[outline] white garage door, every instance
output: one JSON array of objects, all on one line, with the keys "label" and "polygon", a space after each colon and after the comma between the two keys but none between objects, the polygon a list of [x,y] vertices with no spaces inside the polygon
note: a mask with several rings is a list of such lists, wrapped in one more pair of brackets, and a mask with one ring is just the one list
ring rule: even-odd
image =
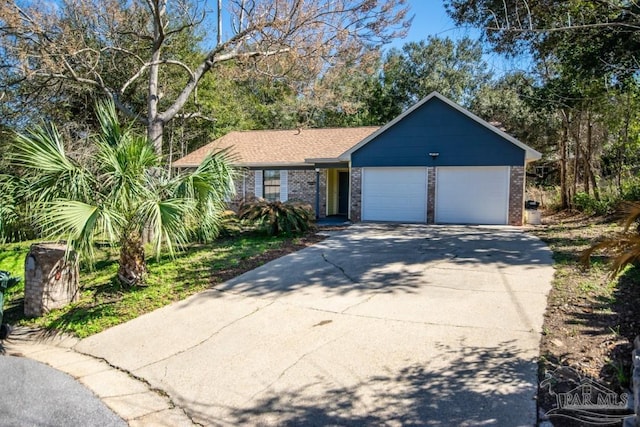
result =
[{"label": "white garage door", "polygon": [[414,167],[404,168],[364,168],[362,180],[362,217],[364,221],[422,222],[426,222],[427,176],[426,168]]},{"label": "white garage door", "polygon": [[509,184],[509,167],[442,167],[437,169],[436,186],[435,223],[474,224],[507,224],[508,214]]}]

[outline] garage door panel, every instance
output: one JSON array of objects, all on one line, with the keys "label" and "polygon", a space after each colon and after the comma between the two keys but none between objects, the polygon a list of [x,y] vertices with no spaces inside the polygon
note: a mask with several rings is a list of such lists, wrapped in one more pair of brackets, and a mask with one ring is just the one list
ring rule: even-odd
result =
[{"label": "garage door panel", "polygon": [[440,223],[479,224],[506,224],[508,213],[509,183],[509,167],[443,167],[438,168],[436,182],[436,222]]},{"label": "garage door panel", "polygon": [[362,194],[363,208],[362,218],[366,221],[424,222],[426,221],[426,197],[427,179],[426,168],[363,168]]}]

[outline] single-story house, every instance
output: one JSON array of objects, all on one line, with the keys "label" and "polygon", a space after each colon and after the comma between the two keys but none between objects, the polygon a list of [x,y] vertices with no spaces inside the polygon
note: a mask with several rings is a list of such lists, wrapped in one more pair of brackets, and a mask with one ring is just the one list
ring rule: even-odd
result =
[{"label": "single-story house", "polygon": [[315,206],[317,216],[344,215],[352,221],[381,221],[454,224],[499,224],[522,225],[526,164],[541,158],[541,154],[438,93],[434,92],[382,127],[247,131],[232,132],[176,161],[174,167],[182,168],[197,167],[210,152],[229,147],[245,172],[236,185],[237,202],[259,198],[284,201],[301,201]]}]

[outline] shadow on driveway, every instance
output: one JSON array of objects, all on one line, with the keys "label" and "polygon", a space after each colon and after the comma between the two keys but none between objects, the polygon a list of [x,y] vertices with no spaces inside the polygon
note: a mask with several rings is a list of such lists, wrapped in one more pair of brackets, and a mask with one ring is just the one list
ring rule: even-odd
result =
[{"label": "shadow on driveway", "polygon": [[379,293],[411,293],[424,284],[424,270],[444,262],[457,269],[490,269],[520,266],[523,273],[551,263],[551,253],[546,245],[537,238],[524,233],[520,229],[508,227],[480,227],[380,224],[360,224],[351,227],[346,231],[306,249],[272,261],[264,266],[214,287],[221,291],[241,292],[246,295],[261,296],[286,293],[312,285],[320,286],[338,295],[358,291],[375,290]]},{"label": "shadow on driveway", "polygon": [[[531,412],[534,386],[529,375],[523,374],[536,368],[535,361],[520,358],[518,349],[512,342],[506,341],[495,347],[484,348],[461,345],[454,348],[445,344],[438,344],[453,359],[444,367],[432,368],[427,364],[411,364],[396,372],[382,372],[354,386],[330,388],[320,394],[313,383],[294,389],[268,394],[257,399],[250,408],[226,408],[231,416],[224,418],[224,424],[241,425],[271,424],[277,420],[277,425],[292,426],[307,425],[311,426],[340,425],[348,426],[397,424],[402,425],[457,426],[511,426],[518,425],[523,413]],[[195,419],[206,424],[215,425],[222,420],[211,419],[208,414],[217,411],[205,402],[189,402]],[[535,421],[535,414],[530,414],[531,426]]]},{"label": "shadow on driveway", "polygon": [[164,392],[197,422],[207,425],[371,425],[389,424],[446,426],[453,425],[520,426],[536,423],[537,357],[546,297],[553,274],[551,252],[539,239],[510,227],[472,227],[372,224],[359,224],[314,246],[286,256],[190,298],[80,341],[77,347],[143,379]]}]

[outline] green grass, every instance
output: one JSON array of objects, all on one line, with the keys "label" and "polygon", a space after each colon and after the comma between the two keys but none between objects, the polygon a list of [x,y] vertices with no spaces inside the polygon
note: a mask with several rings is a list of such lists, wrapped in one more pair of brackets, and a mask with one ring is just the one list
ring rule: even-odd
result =
[{"label": "green grass", "polygon": [[0,245],[0,270],[8,271],[13,275],[22,276],[24,269],[24,260],[29,250],[31,242],[22,242],[20,243],[16,243]]},{"label": "green grass", "polygon": [[[24,262],[32,242],[22,242],[18,243],[15,243],[0,245],[0,270],[6,271],[10,272],[12,276],[17,276],[23,278],[24,274]],[[24,280],[22,280],[16,285],[6,290],[5,295],[6,299],[11,299],[18,295],[22,296],[24,292]]]},{"label": "green grass", "polygon": [[[52,311],[39,318],[33,319],[25,318],[23,314],[24,287],[22,283],[6,294],[5,322],[41,327],[46,329],[69,333],[82,338],[99,332],[194,294],[207,288],[215,281],[225,279],[231,274],[240,272],[246,261],[282,246],[286,238],[270,237],[258,235],[244,235],[236,238],[223,240],[207,245],[194,245],[173,258],[166,255],[157,260],[153,257],[148,260],[149,274],[146,286],[131,288],[122,286],[117,279],[117,253],[115,249],[103,249],[99,251],[95,267],[91,270],[83,268],[80,274],[80,300],[62,309]],[[22,276],[24,260],[28,252],[30,243],[0,245],[0,268]]]}]

